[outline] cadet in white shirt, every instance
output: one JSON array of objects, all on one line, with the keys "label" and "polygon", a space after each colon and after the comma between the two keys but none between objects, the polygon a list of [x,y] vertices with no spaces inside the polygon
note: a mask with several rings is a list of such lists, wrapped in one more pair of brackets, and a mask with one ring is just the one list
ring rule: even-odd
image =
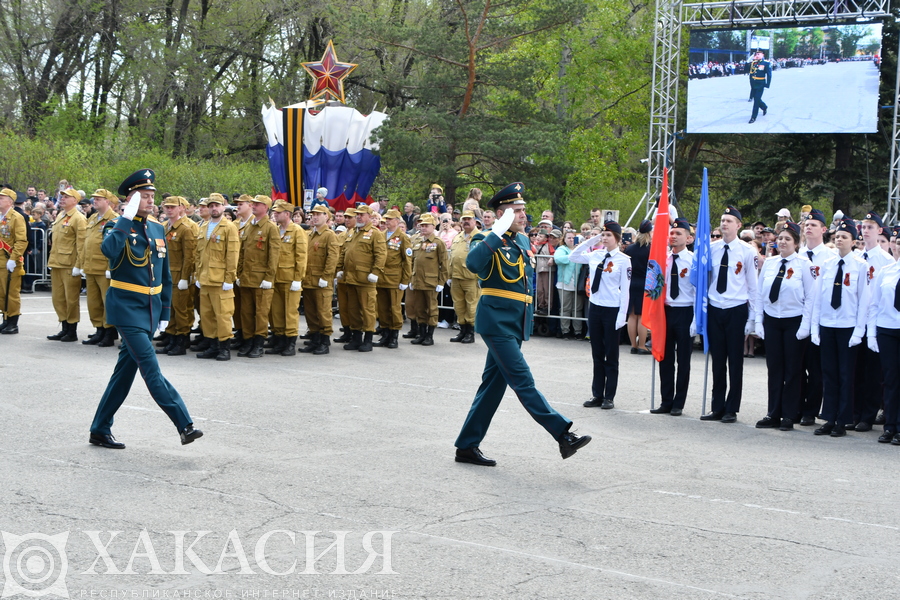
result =
[{"label": "cadet in white shirt", "polygon": [[[815,426],[817,416],[820,412],[822,401],[822,374],[820,350],[816,344],[807,344],[803,356],[803,373],[801,377],[800,404],[800,426]],[[802,223],[806,244],[797,251],[801,257],[805,257],[811,262],[810,271],[814,279],[817,279],[825,262],[835,256],[835,251],[825,245],[824,235],[828,231],[824,213],[817,209],[811,209],[808,218]]]},{"label": "cadet in white shirt", "polygon": [[758,254],[755,249],[736,237],[742,225],[742,215],[736,208],[728,206],[720,219],[720,228],[723,238],[711,245],[710,265],[711,269],[708,305],[708,335],[713,377],[711,412],[700,417],[703,421],[720,421],[733,424],[740,409],[742,389],[744,337],[754,332],[756,311]]},{"label": "cadet in white shirt", "polygon": [[692,325],[694,318],[693,308],[696,291],[690,280],[693,253],[685,248],[693,239],[690,223],[682,218],[677,218],[673,223],[669,233],[669,246],[671,250],[667,258],[665,314],[666,322],[666,341],[664,359],[659,362],[661,403],[659,407],[650,411],[654,414],[669,414],[677,416],[682,415],[690,380],[690,362],[693,343]]},{"label": "cadet in white shirt", "polygon": [[756,324],[756,336],[765,340],[768,377],[768,414],[756,424],[757,428],[778,428],[782,431],[791,430],[799,410],[800,388],[805,340],[810,336],[810,320],[812,309],[815,279],[810,270],[811,263],[797,254],[796,250],[799,244],[800,226],[792,221],[778,224],[777,246],[779,254],[766,260],[759,278]]},{"label": "cadet in white shirt", "polygon": [[878,438],[878,442],[900,445],[898,410],[900,406],[900,264],[895,263],[881,269],[871,287],[871,300],[869,305],[867,333],[868,347],[871,351],[879,353],[884,377],[884,425],[883,434]]},{"label": "cadet in white shirt", "polygon": [[[590,265],[590,298],[588,321],[593,363],[592,397],[582,405],[586,407],[614,408],[614,399],[617,387],[619,364],[619,330],[625,326],[629,299],[629,290],[631,275],[631,262],[629,257],[618,250],[621,237],[621,226],[613,221],[607,221],[602,232],[577,246],[570,255],[570,262]],[[602,242],[603,248],[591,251],[597,242]]]},{"label": "cadet in white shirt", "polygon": [[811,325],[811,341],[820,347],[822,364],[824,393],[822,415],[826,423],[814,431],[815,435],[829,435],[839,437],[846,435],[845,424],[849,423],[853,412],[853,369],[857,356],[857,348],[865,334],[868,304],[870,293],[867,274],[867,264],[852,251],[856,234],[856,228],[852,220],[842,220],[832,238],[839,253],[825,264],[817,281]]}]

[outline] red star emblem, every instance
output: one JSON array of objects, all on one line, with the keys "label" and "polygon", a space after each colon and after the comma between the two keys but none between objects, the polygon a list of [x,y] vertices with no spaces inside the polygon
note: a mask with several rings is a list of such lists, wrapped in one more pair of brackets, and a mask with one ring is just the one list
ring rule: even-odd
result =
[{"label": "red star emblem", "polygon": [[342,63],[337,60],[332,41],[329,41],[321,61],[301,63],[304,69],[313,77],[315,81],[310,99],[315,99],[330,95],[341,103],[345,103],[343,80],[359,65],[348,63]]}]

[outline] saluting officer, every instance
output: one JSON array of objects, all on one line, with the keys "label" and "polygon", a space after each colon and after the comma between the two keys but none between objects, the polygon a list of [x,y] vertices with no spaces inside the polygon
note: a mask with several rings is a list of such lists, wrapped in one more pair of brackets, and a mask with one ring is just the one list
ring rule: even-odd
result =
[{"label": "saluting officer", "polygon": [[108,324],[105,306],[105,298],[109,283],[110,274],[108,261],[101,251],[101,246],[105,233],[111,231],[105,227],[109,223],[114,224],[119,216],[115,209],[118,205],[118,196],[104,189],[97,189],[92,195],[95,212],[87,221],[83,251],[79,254],[77,266],[85,276],[89,318],[97,331],[87,339],[82,341],[82,344],[109,347],[114,345],[115,335],[115,327]]},{"label": "saluting officer", "polygon": [[200,290],[200,318],[204,336],[210,343],[209,348],[197,355],[197,358],[225,361],[230,360],[229,341],[232,335],[232,317],[234,310],[234,283],[237,277],[237,268],[240,250],[240,241],[238,231],[232,222],[223,218],[225,200],[221,194],[214,193],[209,196],[207,203],[210,219],[199,232],[195,263],[196,285]]},{"label": "saluting officer", "polygon": [[403,324],[403,316],[401,308],[403,291],[407,289],[411,276],[411,262],[412,252],[410,239],[400,228],[402,217],[398,210],[391,209],[385,212],[386,231],[385,235],[386,245],[386,255],[384,267],[377,283],[377,300],[378,320],[382,330],[381,339],[372,345],[394,349],[398,347],[398,337]]},{"label": "saluting officer", "polygon": [[467,268],[466,261],[473,237],[479,233],[473,211],[467,210],[462,213],[461,218],[462,231],[452,239],[450,251],[450,282],[453,305],[460,328],[459,334],[449,340],[452,342],[474,343],[474,327],[476,310],[479,297],[479,288],[477,282],[477,276]]},{"label": "saluting officer", "polygon": [[154,173],[148,169],[135,172],[120,185],[119,194],[130,198],[120,218],[115,223],[109,222],[104,226],[109,232],[102,243],[102,250],[110,264],[111,278],[106,300],[107,319],[118,329],[123,340],[115,368],[97,409],[90,430],[89,442],[94,445],[117,449],[125,448],[125,444],[117,441],[111,432],[115,413],[127,397],[138,368],[152,397],[175,425],[179,433],[182,445],[190,443],[204,435],[201,431],[193,428],[193,422],[180,395],[161,373],[152,342],[153,331],[165,328],[170,315],[171,282],[164,228],[149,215],[154,203]]},{"label": "saluting officer", "polygon": [[442,240],[434,235],[436,221],[432,213],[424,213],[419,220],[419,237],[413,241],[413,249],[411,282],[407,294],[407,312],[412,322],[418,325],[418,335],[410,344],[428,346],[433,345],[433,335],[438,319],[438,294],[443,291],[443,284],[448,278],[449,271],[446,245]]},{"label": "saluting officer", "polygon": [[190,343],[190,331],[194,322],[194,308],[191,296],[191,288],[190,284],[195,268],[196,251],[199,228],[194,222],[185,216],[186,199],[179,196],[170,196],[162,203],[168,219],[165,227],[171,277],[173,282],[172,309],[172,318],[167,331],[170,336],[167,344],[156,352],[173,356],[185,355]]},{"label": "saluting officer", "polygon": [[3,313],[4,320],[0,326],[0,334],[18,334],[18,321],[21,310],[21,283],[24,272],[24,255],[28,246],[27,230],[25,220],[13,207],[17,194],[13,189],[5,188],[0,191],[0,260],[5,268],[0,273],[0,309]]},{"label": "saluting officer", "polygon": [[51,285],[53,306],[61,325],[61,330],[56,334],[47,336],[47,339],[68,342],[77,341],[77,325],[80,320],[80,306],[81,272],[77,266],[80,253],[83,252],[86,226],[86,217],[76,209],[81,196],[78,191],[71,187],[61,192],[59,213],[51,229],[51,248],[47,264],[51,269]]},{"label": "saluting officer", "polygon": [[273,346],[265,351],[266,354],[280,354],[284,356],[295,356],[299,322],[299,307],[301,296],[302,282],[306,273],[308,236],[300,226],[292,221],[293,205],[283,200],[276,200],[273,211],[280,238],[280,251],[270,312],[275,340]]},{"label": "saluting officer", "polygon": [[[336,277],[336,292],[342,335],[334,339],[334,343],[348,343],[353,339],[352,331],[361,329],[361,318],[359,314],[352,313],[349,308],[349,301],[347,284],[342,278]],[[338,263],[339,264],[356,230],[356,208],[347,208],[344,212],[345,231],[338,233],[337,238],[340,248]],[[340,269],[336,268],[336,274]]]},{"label": "saluting officer", "polygon": [[[357,328],[352,330],[352,340],[343,346],[345,350],[371,351],[376,318],[376,284],[384,267],[386,252],[384,234],[371,224],[372,210],[368,205],[361,205],[355,209],[356,217],[356,230],[346,243],[339,259],[337,278],[344,280],[347,285],[348,311],[357,316],[358,322]],[[345,312],[342,305],[341,313]]]},{"label": "saluting officer", "polygon": [[306,273],[303,280],[305,316],[310,335],[308,343],[300,352],[318,355],[328,354],[333,330],[332,300],[334,295],[333,283],[341,250],[341,246],[337,236],[328,226],[330,212],[325,205],[319,204],[310,211],[311,228],[308,232]]},{"label": "saluting officer", "polygon": [[281,242],[278,227],[267,217],[273,201],[267,196],[257,195],[251,200],[252,220],[240,231],[241,243],[237,275],[241,303],[241,314],[240,321],[245,341],[238,352],[238,357],[261,358],[264,352],[263,346],[268,330],[268,319],[271,306],[275,278],[277,273]]},{"label": "saluting officer", "polygon": [[513,183],[499,191],[487,204],[497,212],[498,218],[490,232],[475,234],[467,260],[468,268],[479,276],[482,292],[476,314],[476,329],[487,346],[488,354],[480,386],[456,442],[456,461],[483,466],[496,466],[496,461],[485,456],[479,448],[507,388],[511,387],[526,410],[558,443],[562,458],[568,458],[592,440],[590,436],[579,436],[569,431],[572,422],[558,413],[535,387],[534,379],[521,351],[521,344],[529,339],[533,324],[533,298],[530,294],[534,272],[529,240],[523,233],[527,221],[522,196],[523,184]]},{"label": "saluting officer", "polygon": [[749,70],[749,74],[751,86],[751,98],[754,102],[753,104],[752,115],[749,123],[754,123],[761,107],[764,116],[766,114],[768,106],[762,100],[763,91],[771,86],[772,73],[772,68],[771,63],[765,60],[762,52],[758,50],[755,54]]}]

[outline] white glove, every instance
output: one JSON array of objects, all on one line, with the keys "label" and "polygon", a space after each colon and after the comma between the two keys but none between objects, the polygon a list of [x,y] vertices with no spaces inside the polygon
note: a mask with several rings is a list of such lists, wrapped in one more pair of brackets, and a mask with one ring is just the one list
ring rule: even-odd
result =
[{"label": "white glove", "polygon": [[869,349],[873,352],[878,353],[879,351],[877,342],[877,338],[873,336],[869,336],[867,339],[867,345]]},{"label": "white glove", "polygon": [[690,336],[693,337],[697,335],[696,320],[696,319],[692,320],[692,321],[690,325],[689,332]]},{"label": "white glove", "polygon": [[810,335],[810,331],[809,327],[804,327],[806,328],[799,328],[796,337],[799,341],[800,340],[806,339]]},{"label": "white glove", "polygon": [[498,219],[496,220],[491,229],[492,233],[498,236],[501,236],[507,232],[515,218],[515,211],[511,208],[505,210],[503,215]]},{"label": "white glove", "polygon": [[183,291],[188,289],[188,281],[186,280],[183,279],[179,280],[177,285],[177,289]]},{"label": "white glove", "polygon": [[290,288],[290,291],[293,292],[301,291],[301,282],[299,281],[292,281]]},{"label": "white glove", "polygon": [[763,323],[757,323],[755,326],[755,335],[760,339],[765,339],[764,336],[764,328],[762,324]]},{"label": "white glove", "polygon": [[131,221],[136,216],[141,201],[140,192],[136,190],[129,199],[123,211],[122,217]]},{"label": "white glove", "polygon": [[819,346],[820,344],[820,331],[818,327],[819,326],[815,326],[811,329],[811,333],[810,337],[811,341],[814,345]]},{"label": "white glove", "polygon": [[105,278],[107,279],[111,279],[111,272],[108,270],[106,270],[105,273]]},{"label": "white glove", "polygon": [[236,286],[240,287],[240,280],[241,279],[237,278],[234,283],[234,285],[238,285]]},{"label": "white glove", "polygon": [[201,288],[201,284],[198,279],[195,283],[195,284],[198,289]]},{"label": "white glove", "polygon": [[749,335],[754,334],[755,325],[754,321],[750,320],[749,319],[745,325],[744,334],[745,336]]},{"label": "white glove", "polygon": [[443,285],[437,285],[435,289],[436,292],[439,293],[443,291],[444,287]]},{"label": "white glove", "polygon": [[448,286],[452,285],[452,280],[450,279],[449,278],[446,282],[446,283]]},{"label": "white glove", "polygon": [[342,271],[338,271],[335,276],[336,280],[340,280],[343,278],[344,272]]},{"label": "white glove", "polygon": [[73,277],[77,277],[81,275],[81,270],[76,267],[73,267],[72,270],[72,275]]},{"label": "white glove", "polygon": [[270,281],[263,280],[260,285],[260,289],[269,290],[267,289],[272,289],[273,285]]},{"label": "white glove", "polygon": [[165,331],[169,323],[169,321],[164,320],[160,320],[158,326],[158,331]]},{"label": "white glove", "polygon": [[626,320],[622,319],[623,320],[617,320],[615,325],[615,329],[618,330],[622,328],[626,325]]},{"label": "white glove", "polygon": [[401,283],[400,285],[399,283],[399,288],[402,292],[403,291],[407,290],[410,286]]},{"label": "white glove", "polygon": [[848,347],[853,347],[858,345],[862,342],[862,338],[860,336],[852,335],[849,341]]},{"label": "white glove", "polygon": [[378,276],[371,273],[367,275],[367,278],[368,282],[373,283],[377,283],[378,279],[379,279]]},{"label": "white glove", "polygon": [[7,270],[11,273],[15,270],[16,266],[16,264],[14,260],[11,259],[7,261],[6,266]]},{"label": "white glove", "polygon": [[325,280],[320,278],[318,282],[318,286],[321,288],[325,288],[328,286],[328,282]]},{"label": "white glove", "polygon": [[234,288],[234,284],[228,283],[223,283],[222,287],[223,291],[228,291],[233,289]]}]

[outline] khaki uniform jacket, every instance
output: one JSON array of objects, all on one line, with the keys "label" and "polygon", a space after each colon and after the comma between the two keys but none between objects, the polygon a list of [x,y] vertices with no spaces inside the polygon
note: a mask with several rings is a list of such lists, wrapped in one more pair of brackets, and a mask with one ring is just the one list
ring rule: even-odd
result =
[{"label": "khaki uniform jacket", "polygon": [[328,284],[327,289],[332,287],[341,251],[339,236],[326,226],[322,226],[321,231],[311,227],[308,233],[306,273],[303,282],[304,289],[319,288],[319,279],[325,280]]},{"label": "khaki uniform jacket", "polygon": [[413,246],[412,284],[415,290],[433,290],[439,285],[444,285],[449,276],[448,255],[445,243],[433,234],[427,237],[421,237]]},{"label": "khaki uniform jacket", "polygon": [[338,265],[338,271],[344,271],[344,283],[352,285],[375,287],[375,284],[368,281],[367,276],[371,274],[380,275],[384,267],[386,255],[386,247],[384,234],[370,223],[364,227],[358,228],[343,246],[343,250]]},{"label": "khaki uniform jacket", "polygon": [[109,268],[108,259],[102,254],[101,247],[105,234],[104,230],[107,223],[115,224],[119,215],[110,208],[102,215],[96,213],[87,220],[83,251],[79,253],[77,267],[90,275],[103,275]]},{"label": "khaki uniform jacket", "polygon": [[78,265],[80,252],[83,252],[87,220],[75,207],[67,212],[59,214],[51,227],[51,248],[47,265],[51,268],[72,268]]},{"label": "khaki uniform jacket", "polygon": [[259,288],[263,280],[274,283],[277,272],[280,253],[281,238],[279,228],[265,215],[257,222],[248,222],[240,233],[241,241],[241,248],[238,269],[238,279],[240,279],[242,288]]},{"label": "khaki uniform jacket", "polygon": [[[306,232],[298,224],[291,222],[281,237],[280,252],[275,283],[291,283],[295,281],[302,282],[307,271],[307,255],[308,237]],[[315,286],[318,287],[318,281]]]},{"label": "khaki uniform jacket", "polygon": [[179,280],[190,280],[195,268],[197,241],[199,229],[195,223],[186,217],[181,217],[177,222],[166,224],[166,240],[168,249],[170,270],[174,284],[177,285]]},{"label": "khaki uniform jacket", "polygon": [[237,267],[240,250],[240,241],[237,226],[223,217],[206,239],[207,223],[198,230],[195,269],[196,280],[202,285],[220,285],[224,283],[233,283],[237,277]]},{"label": "khaki uniform jacket", "polygon": [[386,237],[386,256],[385,263],[382,273],[375,273],[380,276],[376,287],[397,289],[401,283],[408,285],[411,275],[412,252],[410,238],[403,232],[398,229]]},{"label": "khaki uniform jacket", "polygon": [[27,230],[24,218],[11,206],[6,215],[0,218],[0,246],[3,250],[0,255],[3,259],[1,267],[5,270],[7,261],[11,259],[17,263],[16,271],[24,271],[24,254],[28,246]]},{"label": "khaki uniform jacket", "polygon": [[472,239],[476,235],[481,232],[476,228],[472,233],[467,236],[464,232],[460,232],[452,241],[450,251],[450,276],[452,279],[469,280],[474,280],[478,276],[467,269],[466,262]]}]

